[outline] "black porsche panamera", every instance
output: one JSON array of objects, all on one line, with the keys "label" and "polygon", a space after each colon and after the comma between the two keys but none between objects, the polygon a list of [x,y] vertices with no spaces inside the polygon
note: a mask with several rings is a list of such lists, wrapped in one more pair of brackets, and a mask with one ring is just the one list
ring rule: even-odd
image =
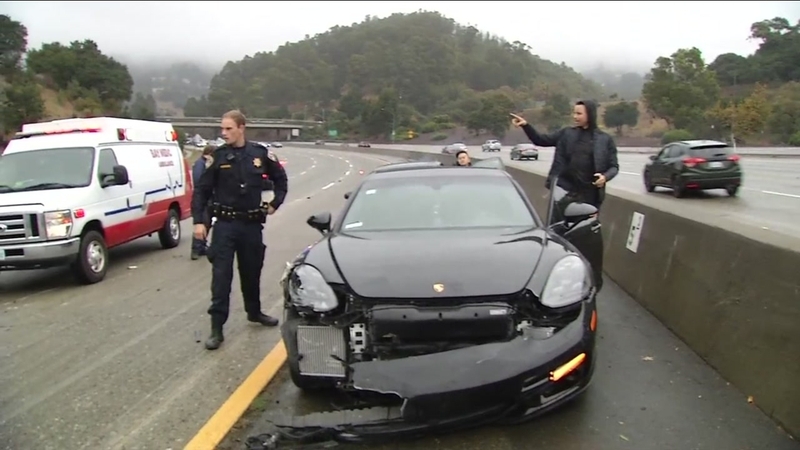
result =
[{"label": "black porsche panamera", "polygon": [[376,169],[350,194],[336,221],[328,211],[311,217],[306,222],[324,235],[288,265],[281,280],[286,304],[282,330],[291,378],[301,390],[338,389],[376,403],[356,414],[295,418],[277,427],[294,432],[310,431],[340,441],[444,431],[494,422],[521,422],[576,398],[591,382],[595,361],[597,275],[602,271],[602,237],[596,209],[590,205],[558,201],[563,193],[553,189],[547,220],[543,221],[520,187],[497,161],[494,166],[484,160],[469,168],[447,167],[437,162],[396,163]]}]

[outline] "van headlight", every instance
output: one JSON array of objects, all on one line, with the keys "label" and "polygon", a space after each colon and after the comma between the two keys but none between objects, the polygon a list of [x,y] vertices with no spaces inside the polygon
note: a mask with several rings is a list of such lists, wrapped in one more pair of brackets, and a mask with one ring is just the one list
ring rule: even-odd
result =
[{"label": "van headlight", "polygon": [[70,210],[64,210],[60,211],[45,212],[44,216],[46,235],[48,239],[68,238],[71,234],[73,224],[71,212]]},{"label": "van headlight", "polygon": [[552,308],[559,308],[573,304],[578,302],[585,298],[591,287],[591,275],[584,261],[578,255],[568,255],[556,263],[551,272],[545,284],[540,300],[543,305]]},{"label": "van headlight", "polygon": [[325,280],[323,276],[315,267],[304,264],[297,266],[289,277],[289,293],[291,301],[297,306],[303,308],[309,308],[316,312],[327,312],[335,309],[338,305],[338,300],[335,293]]}]

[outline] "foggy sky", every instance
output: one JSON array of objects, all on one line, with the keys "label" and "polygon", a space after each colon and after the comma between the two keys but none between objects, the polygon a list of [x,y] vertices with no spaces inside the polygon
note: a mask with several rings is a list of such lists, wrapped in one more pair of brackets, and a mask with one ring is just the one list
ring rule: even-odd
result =
[{"label": "foggy sky", "polygon": [[487,2],[344,2],[340,1],[250,2],[195,1],[175,2],[0,2],[0,13],[26,24],[29,32],[29,47],[37,48],[44,42],[82,40],[88,38],[95,40],[103,52],[134,62],[191,60],[218,70],[227,60],[236,60],[259,51],[272,51],[282,44],[322,32],[335,25],[349,25],[369,15],[384,17],[394,12],[412,12],[420,9],[437,11],[463,24],[470,24],[511,41],[519,40],[530,45],[533,53],[556,62],[563,62],[577,69],[591,68],[602,62],[609,67],[647,71],[658,56],[669,55],[678,48],[696,46],[702,50],[708,63],[720,54],[730,52],[750,54],[758,47],[747,39],[751,22],[781,16],[795,22],[800,16],[800,2],[756,1],[700,2],[688,1],[600,2]]}]

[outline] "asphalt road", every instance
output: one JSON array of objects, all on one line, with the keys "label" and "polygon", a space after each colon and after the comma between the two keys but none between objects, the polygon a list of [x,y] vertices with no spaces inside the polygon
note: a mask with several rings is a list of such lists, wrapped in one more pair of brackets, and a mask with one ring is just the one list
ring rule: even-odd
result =
[{"label": "asphalt road", "polygon": [[[205,260],[189,260],[191,222],[183,222],[182,244],[176,249],[162,251],[155,236],[127,244],[111,252],[111,265],[106,280],[93,286],[77,286],[65,269],[0,273],[0,449],[79,450],[182,448],[279,340],[278,330],[247,324],[236,279],[233,284],[232,313],[226,328],[226,341],[222,349],[209,354],[202,346],[210,328],[206,310],[209,302],[210,264]],[[321,211],[339,209],[343,202],[343,195],[360,181],[359,169],[368,171],[392,158],[297,148],[279,150],[291,180],[288,200],[266,226],[267,257],[261,283],[264,312],[280,314],[277,281],[286,262],[320,235],[305,224],[306,217]]]},{"label": "asphalt road", "polygon": [[[598,351],[599,359],[593,383],[582,398],[532,422],[516,426],[489,427],[412,441],[397,441],[368,445],[341,445],[342,449],[399,450],[423,449],[440,450],[626,450],[798,450],[800,444],[780,430],[768,417],[747,401],[747,395],[732,387],[656,319],[608,278],[599,299]],[[269,420],[279,416],[332,410],[331,400],[320,395],[303,394],[290,382],[285,368],[254,403],[255,407],[238,429],[229,435],[218,450],[241,450],[246,437],[271,431]]]},{"label": "asphalt road", "polygon": [[[628,153],[619,153],[620,174],[608,184],[608,192],[621,191],[637,194],[637,200],[649,205],[659,206],[687,217],[712,214],[719,217],[789,236],[800,237],[800,158],[800,152],[796,149],[753,149],[739,148],[740,152],[749,153],[780,152],[797,154],[798,158],[771,158],[746,155],[741,160],[744,175],[743,184],[737,197],[729,197],[724,190],[706,191],[679,199],[673,198],[671,190],[658,187],[654,193],[649,193],[643,188],[642,171],[648,159],[648,154]],[[481,152],[480,146],[473,146],[468,148],[471,155],[480,158],[500,155],[508,166],[520,168],[541,174],[546,174],[552,161],[553,148],[541,149],[539,161],[511,161],[509,157],[510,147],[504,147],[501,152]],[[379,145],[374,147],[440,153],[442,146],[407,145]],[[339,145],[327,142],[326,147]]]}]

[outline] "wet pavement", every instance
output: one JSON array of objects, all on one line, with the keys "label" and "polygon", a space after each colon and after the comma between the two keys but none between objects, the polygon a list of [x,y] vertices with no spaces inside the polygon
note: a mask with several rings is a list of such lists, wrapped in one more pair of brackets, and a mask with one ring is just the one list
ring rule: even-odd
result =
[{"label": "wet pavement", "polygon": [[[534,421],[516,426],[488,427],[411,441],[396,441],[366,445],[340,444],[335,448],[381,450],[421,449],[454,450],[480,449],[493,450],[666,450],[799,450],[800,446],[753,404],[748,402],[748,396],[732,387],[656,319],[611,281],[607,280],[599,298],[598,361],[592,384],[582,398]],[[220,446],[219,450],[242,450],[246,437],[271,431],[270,419],[285,415],[296,415],[333,409],[330,396],[303,394],[291,383],[285,368],[254,403],[247,416]]]},{"label": "wet pavement", "polygon": [[[105,280],[89,287],[77,285],[66,268],[24,272],[1,272],[0,282],[0,450],[163,449],[182,448],[279,340],[279,331],[246,323],[238,283],[234,278],[231,309],[223,348],[211,354],[201,346],[209,331],[208,309],[211,267],[207,260],[189,260],[191,220],[183,221],[181,246],[162,251],[156,236],[140,239],[111,251],[109,271]],[[333,154],[312,149],[284,148],[277,153],[285,160],[291,188],[286,203],[266,224],[265,237],[268,248],[262,279],[262,309],[269,314],[281,314],[277,282],[286,262],[320,235],[304,223],[310,214],[342,207],[344,194],[361,180],[358,170],[370,170],[391,158],[341,153]]]}]

